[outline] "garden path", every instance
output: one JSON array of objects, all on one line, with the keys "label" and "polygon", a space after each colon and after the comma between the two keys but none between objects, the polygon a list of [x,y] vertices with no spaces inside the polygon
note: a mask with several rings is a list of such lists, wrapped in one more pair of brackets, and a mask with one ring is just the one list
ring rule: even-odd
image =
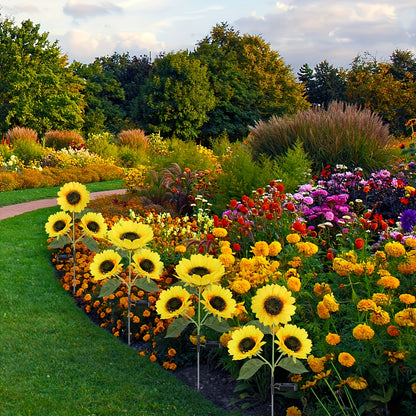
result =
[{"label": "garden path", "polygon": [[[0,220],[15,216],[31,211],[43,208],[52,207],[57,205],[57,198],[53,198],[49,199],[45,199],[33,201],[6,206],[0,207]],[[90,193],[90,198],[95,199],[99,198],[103,196],[117,194],[122,194],[126,192],[126,189],[119,189],[117,190],[99,191]]]}]

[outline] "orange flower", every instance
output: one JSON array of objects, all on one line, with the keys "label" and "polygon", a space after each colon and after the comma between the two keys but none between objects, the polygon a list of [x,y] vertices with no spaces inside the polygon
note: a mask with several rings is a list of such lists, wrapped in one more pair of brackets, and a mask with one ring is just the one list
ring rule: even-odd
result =
[{"label": "orange flower", "polygon": [[328,333],[328,334],[326,337],[326,341],[329,345],[333,345],[334,346],[338,344],[341,340],[340,336],[337,334],[332,333]]},{"label": "orange flower", "polygon": [[155,362],[157,359],[157,357],[152,353],[149,358],[151,362]]}]

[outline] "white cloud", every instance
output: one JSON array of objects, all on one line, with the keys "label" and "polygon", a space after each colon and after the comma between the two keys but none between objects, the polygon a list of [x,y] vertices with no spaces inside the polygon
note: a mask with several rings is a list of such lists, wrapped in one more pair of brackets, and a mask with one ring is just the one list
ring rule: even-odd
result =
[{"label": "white cloud", "polygon": [[108,1],[101,1],[98,5],[96,1],[92,2],[87,0],[68,0],[63,9],[64,14],[71,16],[75,18],[85,18],[106,15],[116,12],[123,11],[120,7]]}]

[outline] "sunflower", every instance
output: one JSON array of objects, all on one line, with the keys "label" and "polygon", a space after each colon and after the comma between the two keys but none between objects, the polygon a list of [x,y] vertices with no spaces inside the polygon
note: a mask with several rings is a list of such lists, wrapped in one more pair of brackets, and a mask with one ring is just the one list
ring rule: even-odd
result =
[{"label": "sunflower", "polygon": [[288,324],[283,327],[279,328],[276,333],[277,339],[275,342],[279,347],[282,352],[294,358],[305,359],[311,351],[312,347],[312,343],[305,329],[297,327],[296,325]]},{"label": "sunflower", "polygon": [[265,325],[280,324],[284,324],[290,321],[292,316],[295,312],[296,308],[294,304],[295,300],[291,295],[291,292],[284,287],[276,284],[264,286],[257,290],[256,294],[252,299],[252,310],[261,323]]},{"label": "sunflower", "polygon": [[191,304],[190,293],[186,291],[183,287],[179,286],[174,286],[169,289],[162,291],[156,304],[156,312],[160,315],[161,319],[169,319],[174,318],[178,316],[186,310]]},{"label": "sunflower", "polygon": [[65,235],[68,231],[71,226],[71,222],[72,220],[70,215],[64,212],[59,212],[49,216],[47,223],[45,225],[45,229],[49,237],[56,237]]},{"label": "sunflower", "polygon": [[265,341],[262,341],[264,334],[258,328],[253,325],[249,325],[239,328],[233,332],[232,337],[228,342],[228,346],[229,352],[233,360],[239,360],[247,358],[257,354],[261,352],[261,348],[265,343]]},{"label": "sunflower", "polygon": [[91,274],[95,280],[102,280],[110,277],[114,275],[120,271],[121,267],[120,263],[122,259],[120,255],[116,251],[109,249],[95,255],[93,261],[90,266]]},{"label": "sunflower", "polygon": [[225,274],[225,269],[221,261],[209,255],[193,254],[190,259],[184,258],[179,262],[175,269],[180,280],[192,286],[206,286],[220,282],[221,278]]},{"label": "sunflower", "polygon": [[80,212],[86,207],[90,200],[90,193],[83,184],[76,182],[69,182],[62,186],[58,193],[58,197],[57,201],[63,211]]},{"label": "sunflower", "polygon": [[146,244],[153,238],[153,233],[152,229],[149,225],[134,221],[130,220],[124,220],[115,224],[109,232],[108,237],[112,243],[122,249],[127,250],[136,250],[143,247]]},{"label": "sunflower", "polygon": [[107,231],[107,225],[104,218],[101,213],[89,212],[83,216],[80,221],[80,226],[88,236],[93,237],[100,238],[104,238]]},{"label": "sunflower", "polygon": [[236,306],[236,301],[232,297],[232,292],[228,289],[224,288],[219,285],[212,285],[205,289],[202,294],[204,300],[200,303],[204,304],[207,310],[218,317],[225,319],[231,318],[233,316]]},{"label": "sunflower", "polygon": [[142,249],[132,257],[133,262],[133,266],[138,274],[149,279],[159,280],[160,276],[163,272],[164,266],[160,259],[160,257],[158,253],[148,249]]}]

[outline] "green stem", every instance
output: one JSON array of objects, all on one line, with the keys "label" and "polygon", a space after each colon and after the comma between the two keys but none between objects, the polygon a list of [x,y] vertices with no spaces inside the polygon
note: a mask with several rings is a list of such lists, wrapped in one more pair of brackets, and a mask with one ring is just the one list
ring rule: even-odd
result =
[{"label": "green stem", "polygon": [[315,392],[313,388],[311,388],[311,390],[317,400],[321,406],[327,414],[329,416],[331,416],[331,414],[323,403],[320,399]]},{"label": "green stem", "polygon": [[329,383],[326,378],[324,380],[332,394],[336,401],[339,407],[343,414],[343,415],[347,416],[344,410],[344,405],[343,407],[339,400]]},{"label": "green stem", "polygon": [[201,348],[200,341],[200,335],[201,319],[200,314],[201,316],[201,305],[200,307],[201,301],[201,287],[198,287],[198,308],[197,321],[198,319],[197,328],[197,391],[201,390],[200,389],[200,346]]},{"label": "green stem", "polygon": [[271,416],[274,416],[274,373],[276,364],[275,361],[274,336],[275,338],[275,324],[273,323],[271,328],[272,336],[272,346],[271,344],[272,352],[272,357],[271,364],[272,362],[271,369]]},{"label": "green stem", "polygon": [[76,249],[75,230],[75,213],[76,212],[72,211],[72,224],[73,222],[72,231],[72,245],[73,265],[73,295],[75,295],[76,291],[76,269],[75,271],[76,265]]}]

